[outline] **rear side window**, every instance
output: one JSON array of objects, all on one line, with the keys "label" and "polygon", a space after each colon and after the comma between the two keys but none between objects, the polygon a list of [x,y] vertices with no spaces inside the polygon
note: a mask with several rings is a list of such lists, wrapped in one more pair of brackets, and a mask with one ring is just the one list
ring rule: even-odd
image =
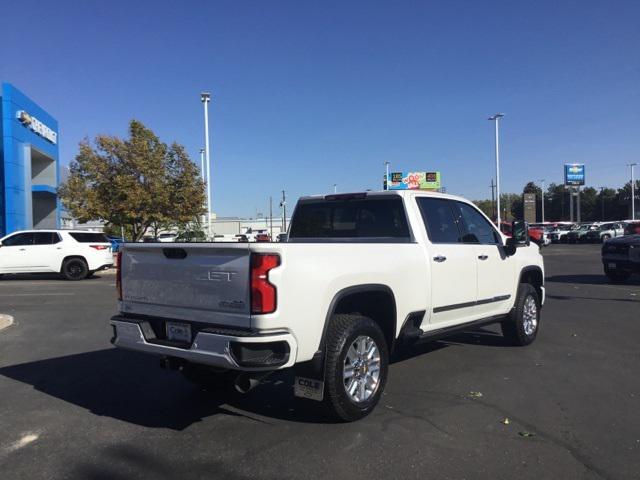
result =
[{"label": "rear side window", "polygon": [[34,245],[49,245],[57,243],[61,240],[56,232],[36,232],[32,235],[34,235]]},{"label": "rear side window", "polygon": [[451,206],[451,201],[439,198],[434,198],[418,197],[417,202],[419,206],[423,220],[425,224],[429,238],[432,243],[457,243],[461,242],[461,237]]},{"label": "rear side window", "polygon": [[354,238],[372,241],[410,241],[410,233],[402,199],[399,197],[346,199],[314,201],[300,203],[296,208],[288,238],[290,242],[302,239],[339,239]]},{"label": "rear side window", "polygon": [[83,243],[110,243],[110,242],[105,235],[100,233],[84,232],[69,232],[69,234],[72,238],[78,242]]}]

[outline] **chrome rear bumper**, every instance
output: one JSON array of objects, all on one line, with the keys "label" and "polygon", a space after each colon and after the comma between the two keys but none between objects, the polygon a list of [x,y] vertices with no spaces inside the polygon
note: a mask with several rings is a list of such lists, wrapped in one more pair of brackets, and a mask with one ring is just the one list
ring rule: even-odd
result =
[{"label": "chrome rear bumper", "polygon": [[[157,340],[149,323],[143,320],[131,320],[116,316],[109,321],[115,331],[111,341],[116,347],[169,357],[179,358],[193,363],[207,365],[219,368],[243,371],[263,371],[288,368],[295,364],[297,353],[297,343],[293,335],[285,332],[271,334],[239,335],[227,335],[202,331],[198,332],[190,346],[176,346],[167,341]],[[234,351],[244,351],[255,347],[260,348],[260,344],[283,344],[288,345],[288,355],[279,364],[266,364],[259,366],[257,362],[253,361],[248,364],[239,361]]]}]

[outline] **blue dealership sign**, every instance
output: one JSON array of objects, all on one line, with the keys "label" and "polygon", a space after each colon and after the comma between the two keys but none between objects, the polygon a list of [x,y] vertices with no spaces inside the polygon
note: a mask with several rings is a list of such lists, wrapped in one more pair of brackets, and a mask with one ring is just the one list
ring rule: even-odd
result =
[{"label": "blue dealership sign", "polygon": [[585,184],[585,168],[584,164],[565,164],[564,167],[565,181],[565,185],[572,186],[580,186]]}]

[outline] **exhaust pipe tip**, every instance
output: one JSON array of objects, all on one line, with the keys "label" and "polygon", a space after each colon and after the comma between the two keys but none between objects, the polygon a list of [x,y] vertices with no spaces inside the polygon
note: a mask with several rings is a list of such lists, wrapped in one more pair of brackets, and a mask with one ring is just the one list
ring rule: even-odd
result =
[{"label": "exhaust pipe tip", "polygon": [[234,385],[236,391],[242,394],[245,394],[252,390],[262,382],[266,378],[274,372],[268,371],[270,372],[248,373],[242,373],[237,376]]}]

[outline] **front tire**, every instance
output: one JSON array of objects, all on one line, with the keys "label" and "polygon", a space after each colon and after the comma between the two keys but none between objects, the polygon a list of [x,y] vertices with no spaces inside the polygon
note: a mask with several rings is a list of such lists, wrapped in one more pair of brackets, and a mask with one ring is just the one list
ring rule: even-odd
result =
[{"label": "front tire", "polygon": [[65,279],[72,281],[82,280],[88,277],[89,271],[87,264],[84,259],[80,258],[72,258],[65,261],[62,266],[62,272],[61,272]]},{"label": "front tire", "polygon": [[365,316],[340,314],[333,316],[327,338],[325,373],[325,404],[332,415],[342,421],[348,422],[360,419],[371,413],[379,401],[386,384],[388,371],[389,351],[385,337],[378,324]]},{"label": "front tire", "polygon": [[537,291],[531,284],[525,283],[521,283],[519,287],[515,304],[513,309],[505,321],[501,324],[503,335],[510,344],[516,346],[525,346],[531,344],[535,339],[539,330],[540,318],[540,303]]},{"label": "front tire", "polygon": [[631,274],[628,272],[617,270],[612,270],[605,267],[604,272],[605,274],[612,283],[620,283],[624,282],[630,278]]}]

